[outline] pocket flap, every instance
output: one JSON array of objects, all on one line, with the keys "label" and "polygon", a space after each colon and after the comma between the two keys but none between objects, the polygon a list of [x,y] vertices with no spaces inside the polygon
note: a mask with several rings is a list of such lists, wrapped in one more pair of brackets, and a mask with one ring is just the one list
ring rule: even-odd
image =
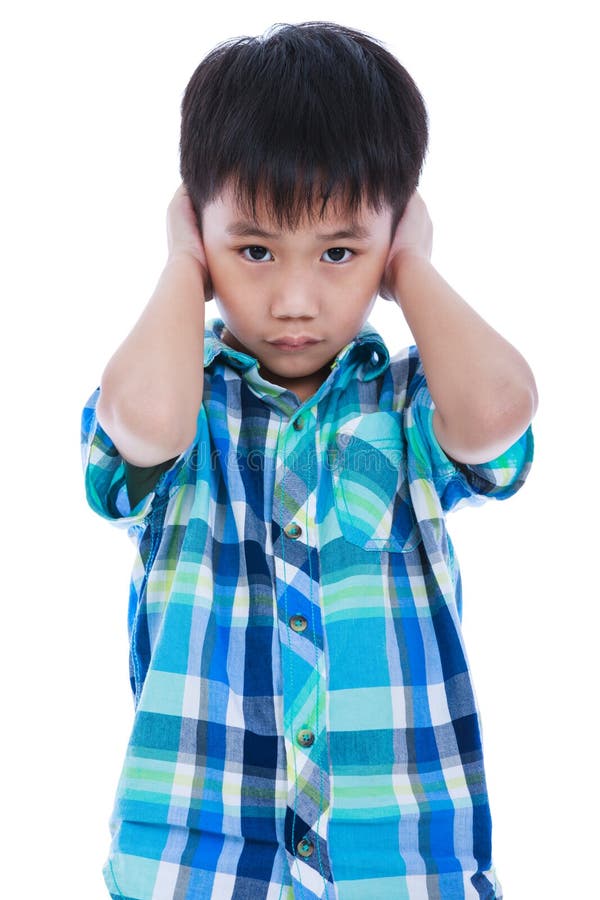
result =
[{"label": "pocket flap", "polygon": [[346,539],[367,550],[408,551],[417,546],[422,538],[411,502],[405,465],[405,450],[400,413],[390,412],[376,412],[363,414],[349,419],[337,430],[334,438],[333,457],[331,468],[336,512],[341,531]]}]

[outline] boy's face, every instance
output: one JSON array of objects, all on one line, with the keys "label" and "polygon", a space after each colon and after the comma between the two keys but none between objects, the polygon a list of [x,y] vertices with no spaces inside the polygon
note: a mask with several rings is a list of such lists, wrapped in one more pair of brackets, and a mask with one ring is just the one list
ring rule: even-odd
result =
[{"label": "boy's face", "polygon": [[[275,223],[268,220],[262,203],[257,204],[258,223],[248,222],[236,204],[229,188],[216,201],[205,206],[202,215],[202,237],[215,300],[225,327],[222,340],[231,347],[251,355],[260,362],[260,375],[273,383],[294,391],[302,402],[314,393],[329,374],[332,361],[341,348],[354,338],[368,317],[377,297],[391,243],[390,233],[392,212],[387,205],[379,215],[364,206],[352,223],[328,201],[323,219],[316,218],[311,224],[305,217],[297,231],[279,231]],[[317,341],[292,350],[277,346],[275,340],[311,337]],[[361,237],[335,236],[336,232],[346,230],[354,225],[366,230]],[[275,235],[268,238],[257,228]],[[242,235],[239,222],[248,227]]]}]

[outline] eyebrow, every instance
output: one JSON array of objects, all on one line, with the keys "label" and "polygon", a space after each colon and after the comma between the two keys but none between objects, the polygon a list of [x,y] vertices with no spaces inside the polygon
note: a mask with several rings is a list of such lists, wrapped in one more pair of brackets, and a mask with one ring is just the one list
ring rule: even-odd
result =
[{"label": "eyebrow", "polygon": [[[257,236],[269,239],[277,239],[282,237],[282,234],[268,232],[260,228],[256,222],[240,220],[230,224],[226,229],[227,234],[235,236]],[[349,238],[357,240],[366,240],[372,237],[371,232],[365,227],[357,223],[353,223],[346,228],[330,233],[318,233],[314,236],[320,240],[335,240],[345,238]]]}]

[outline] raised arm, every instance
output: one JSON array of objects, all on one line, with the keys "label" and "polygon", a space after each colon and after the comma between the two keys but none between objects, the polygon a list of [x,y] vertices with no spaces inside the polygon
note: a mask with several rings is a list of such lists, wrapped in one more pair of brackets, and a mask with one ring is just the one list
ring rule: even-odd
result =
[{"label": "raised arm", "polygon": [[193,207],[183,183],[173,196],[167,212],[168,258],[155,290],[134,327],[110,359],[101,377],[97,413],[98,421],[111,438],[125,460],[137,466],[152,466],[181,454],[193,442],[198,414],[202,400],[205,303],[212,298],[212,287]]},{"label": "raised arm", "polygon": [[474,464],[494,459],[515,442],[526,430],[537,408],[538,398],[534,376],[524,357],[452,289],[430,262],[432,239],[432,225],[422,198],[415,192],[400,222],[391,246],[380,291],[384,298],[398,303],[415,339],[435,408],[433,426],[438,441],[448,455],[456,461]]}]

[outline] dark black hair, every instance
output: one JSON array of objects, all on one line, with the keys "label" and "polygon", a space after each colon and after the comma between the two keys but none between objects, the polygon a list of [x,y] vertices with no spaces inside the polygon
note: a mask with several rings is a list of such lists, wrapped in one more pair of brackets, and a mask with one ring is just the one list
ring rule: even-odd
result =
[{"label": "dark black hair", "polygon": [[295,24],[276,23],[259,37],[245,36],[224,41],[212,49],[198,65],[185,90],[181,107],[180,172],[194,206],[200,230],[203,208],[230,185],[240,209],[256,219],[257,195],[263,200],[269,217],[280,226],[294,230],[305,215],[312,220],[315,197],[322,197],[321,217],[329,198],[352,217],[363,202],[379,214],[382,202],[392,207],[392,235],[418,183],[428,144],[428,116],[422,96],[408,72],[381,42],[363,32],[331,22],[312,21]]}]

